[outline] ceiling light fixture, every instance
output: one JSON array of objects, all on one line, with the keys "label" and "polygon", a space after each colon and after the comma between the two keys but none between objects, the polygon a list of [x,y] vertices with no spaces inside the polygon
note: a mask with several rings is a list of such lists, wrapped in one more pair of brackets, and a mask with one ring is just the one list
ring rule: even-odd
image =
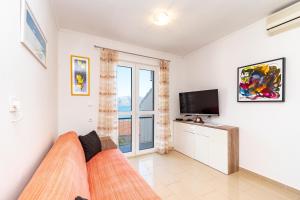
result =
[{"label": "ceiling light fixture", "polygon": [[153,19],[153,23],[157,25],[162,26],[168,24],[170,22],[170,18],[167,12],[166,11],[162,11],[160,12],[159,12],[155,14],[154,13]]}]

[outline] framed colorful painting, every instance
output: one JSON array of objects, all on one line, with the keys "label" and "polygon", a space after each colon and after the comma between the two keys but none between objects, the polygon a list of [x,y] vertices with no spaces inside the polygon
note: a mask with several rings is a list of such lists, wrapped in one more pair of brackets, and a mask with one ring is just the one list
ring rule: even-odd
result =
[{"label": "framed colorful painting", "polygon": [[90,94],[90,59],[87,57],[83,57],[79,56],[71,55],[71,95],[74,96],[89,96]]},{"label": "framed colorful painting", "polygon": [[237,71],[238,75],[237,96],[237,101],[240,102],[285,102],[285,58],[276,59],[260,63],[239,67]]}]

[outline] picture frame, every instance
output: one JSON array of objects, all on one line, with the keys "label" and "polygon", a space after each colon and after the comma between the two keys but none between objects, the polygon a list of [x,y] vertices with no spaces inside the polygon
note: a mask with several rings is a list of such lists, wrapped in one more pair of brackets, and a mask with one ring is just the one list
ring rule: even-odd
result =
[{"label": "picture frame", "polygon": [[280,58],[258,63],[253,64],[240,67],[237,70],[237,102],[285,102],[285,75],[286,59],[284,58]]},{"label": "picture frame", "polygon": [[71,95],[74,96],[90,96],[90,58],[81,56],[71,55],[71,60],[70,58],[71,64],[70,70],[71,74]]},{"label": "picture frame", "polygon": [[47,40],[36,19],[26,0],[21,0],[21,42],[26,49],[36,58],[43,67],[47,68],[46,62],[47,58]]}]

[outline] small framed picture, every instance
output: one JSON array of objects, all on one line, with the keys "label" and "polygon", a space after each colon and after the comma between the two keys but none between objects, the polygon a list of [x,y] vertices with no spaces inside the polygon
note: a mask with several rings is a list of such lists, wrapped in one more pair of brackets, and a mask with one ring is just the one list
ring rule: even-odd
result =
[{"label": "small framed picture", "polygon": [[90,58],[86,57],[71,55],[71,95],[74,96],[89,96],[90,94]]},{"label": "small framed picture", "polygon": [[47,41],[30,8],[28,4],[25,0],[21,0],[21,42],[30,52],[46,69],[47,45]]},{"label": "small framed picture", "polygon": [[237,78],[238,82],[237,87],[237,101],[240,102],[285,102],[285,58],[280,58],[272,60],[245,66],[238,68],[237,73],[238,77]]}]

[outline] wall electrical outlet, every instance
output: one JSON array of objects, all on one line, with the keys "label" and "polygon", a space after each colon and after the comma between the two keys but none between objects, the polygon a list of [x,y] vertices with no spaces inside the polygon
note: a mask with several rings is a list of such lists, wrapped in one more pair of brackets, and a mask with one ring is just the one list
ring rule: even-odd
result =
[{"label": "wall electrical outlet", "polygon": [[9,98],[9,108],[8,106],[9,111],[12,115],[12,119],[11,121],[12,123],[16,123],[23,119],[23,115],[21,111],[21,105],[20,101],[15,97],[13,96]]},{"label": "wall electrical outlet", "polygon": [[89,108],[92,108],[93,107],[93,103],[92,102],[88,102],[88,104],[87,104]]},{"label": "wall electrical outlet", "polygon": [[9,104],[9,112],[14,113],[18,112],[20,109],[21,105],[19,100],[15,97],[10,97]]}]

